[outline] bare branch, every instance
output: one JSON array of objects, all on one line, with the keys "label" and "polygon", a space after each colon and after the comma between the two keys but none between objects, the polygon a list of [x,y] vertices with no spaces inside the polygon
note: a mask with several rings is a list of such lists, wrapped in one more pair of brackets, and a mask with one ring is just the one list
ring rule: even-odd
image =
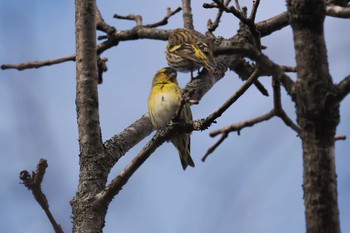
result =
[{"label": "bare branch", "polygon": [[227,100],[225,102],[220,108],[207,117],[206,121],[211,122],[212,122],[223,114],[233,103],[237,101],[239,97],[243,95],[246,90],[252,85],[259,76],[259,72],[257,68],[252,74],[251,76],[238,90]]},{"label": "bare branch", "polygon": [[246,127],[250,127],[256,124],[270,119],[275,116],[277,116],[283,120],[285,124],[298,133],[299,136],[300,132],[300,128],[289,118],[285,112],[282,107],[281,101],[280,84],[277,79],[273,78],[272,80],[273,84],[274,102],[274,108],[268,113],[258,117],[231,125],[215,131],[212,131],[210,134],[211,138],[221,133],[222,136],[213,146],[209,148],[206,154],[202,158],[203,163],[208,155],[212,153],[228,136],[229,132],[237,131],[240,135],[240,130]]},{"label": "bare branch", "polygon": [[[135,27],[134,29],[122,31],[116,31],[109,36],[107,40],[101,43],[97,46],[97,54],[100,55],[105,51],[110,48],[118,45],[120,40],[121,41],[136,40],[142,38],[161,40],[167,40],[170,30],[162,30],[153,28]],[[7,69],[14,69],[21,70],[35,68],[40,68],[46,66],[57,64],[69,61],[75,61],[76,59],[75,54],[69,56],[57,59],[51,60],[39,61],[35,61],[26,63],[16,64],[5,64],[0,67],[4,70]]]},{"label": "bare branch", "polygon": [[255,19],[258,7],[260,3],[260,0],[254,0],[253,2],[252,11],[251,9],[251,14],[248,19],[253,22],[255,22]]},{"label": "bare branch", "polygon": [[247,44],[243,45],[238,45],[223,47],[218,47],[214,49],[214,54],[218,55],[221,54],[240,54],[246,56],[252,60],[256,61],[262,69],[261,73],[273,75],[279,79],[283,85],[289,95],[293,95],[293,91],[294,81],[284,73],[280,66],[271,61],[269,58],[260,51],[256,49],[252,46]]},{"label": "bare branch", "polygon": [[239,0],[235,0],[236,7],[240,12],[242,9],[240,5]]},{"label": "bare branch", "polygon": [[274,97],[274,104],[275,116],[277,116],[282,119],[283,122],[289,127],[293,130],[300,136],[301,130],[288,116],[285,112],[282,106],[281,90],[280,86],[280,82],[277,78],[273,77],[272,82]]},{"label": "bare branch", "polygon": [[340,140],[344,141],[348,138],[347,137],[346,135],[340,135],[335,137],[335,141],[340,141]]},{"label": "bare branch", "polygon": [[299,135],[301,134],[301,130],[300,127],[297,126],[289,117],[285,112],[282,108],[280,111],[275,114],[280,117],[285,124],[292,129]]},{"label": "bare branch", "polygon": [[[260,36],[263,37],[267,36],[278,30],[279,30],[289,25],[288,16],[288,12],[284,12],[280,14],[273,17],[269,19],[267,19],[257,23],[256,26],[257,30],[260,32]],[[327,6],[326,9],[326,13],[328,16],[342,18],[350,18],[350,7],[344,7],[336,6],[332,5],[334,6]]]},{"label": "bare branch", "polygon": [[48,168],[47,160],[41,158],[34,173],[33,171],[31,176],[28,171],[24,170],[20,172],[20,178],[25,186],[26,187],[30,190],[31,190],[33,195],[35,199],[39,204],[45,212],[56,233],[63,233],[63,231],[61,227],[56,221],[51,212],[49,206],[47,199],[45,195],[42,191],[41,186],[46,170],[47,166]]},{"label": "bare branch", "polygon": [[98,84],[101,84],[103,81],[103,73],[107,71],[108,69],[107,64],[106,64],[108,60],[108,58],[104,58],[98,57],[97,63],[98,73]]},{"label": "bare branch", "polygon": [[212,146],[208,149],[206,153],[202,158],[202,160],[201,158],[202,162],[205,162],[206,158],[212,153],[213,153],[218,146],[222,144],[221,143],[228,137],[228,132],[224,132],[219,140]]},{"label": "bare branch", "polygon": [[104,32],[108,34],[110,34],[116,31],[116,28],[113,27],[107,24],[103,18],[97,6],[96,8],[96,29]]},{"label": "bare branch", "polygon": [[267,36],[278,30],[279,30],[289,25],[288,17],[288,13],[286,12],[284,12],[280,14],[271,18],[257,23],[256,26],[257,30],[260,32],[260,36],[263,37]]},{"label": "bare branch", "polygon": [[327,6],[326,9],[326,14],[329,16],[340,18],[350,18],[350,7],[344,7],[333,5],[331,6]]},{"label": "bare branch", "polygon": [[205,8],[215,8],[213,7],[219,8],[226,12],[227,13],[231,13],[236,17],[243,23],[247,25],[250,23],[244,15],[238,10],[233,6],[227,7],[229,6],[225,6],[220,0],[214,0],[212,1],[216,3],[216,5],[210,5],[206,4],[202,6]]},{"label": "bare branch", "polygon": [[165,17],[161,20],[158,22],[151,24],[144,25],[144,27],[150,28],[154,28],[160,26],[162,26],[168,24],[168,19],[172,16],[181,11],[182,9],[183,8],[179,7],[173,11],[172,12],[171,8],[167,8],[167,13]]},{"label": "bare branch", "polygon": [[26,69],[36,68],[40,68],[44,66],[48,66],[56,64],[58,64],[69,61],[75,61],[75,54],[65,57],[51,60],[40,61],[36,61],[18,64],[7,64],[1,65],[1,69],[3,70],[8,69],[16,69],[20,71]]},{"label": "bare branch", "polygon": [[229,126],[224,127],[224,128],[212,131],[209,135],[212,137],[214,137],[218,135],[219,134],[227,133],[237,131],[239,135],[242,128],[251,127],[258,123],[269,120],[270,119],[274,116],[275,116],[275,112],[276,111],[272,110],[271,111],[265,114],[258,117],[247,120],[233,124]]},{"label": "bare branch", "polygon": [[137,26],[142,26],[142,17],[143,16],[139,15],[130,14],[126,16],[122,16],[117,14],[114,14],[113,17],[114,18],[118,19],[131,20],[135,21]]},{"label": "bare branch", "polygon": [[[209,18],[207,25],[208,31],[211,32],[215,31],[217,27],[218,27],[223,13],[223,9],[219,8],[218,7],[218,12],[216,18],[215,17],[214,24]],[[227,7],[231,1],[232,0],[226,0],[224,4]]]},{"label": "bare branch", "polygon": [[244,121],[227,126],[221,129],[212,131],[210,134],[211,137],[214,137],[220,134],[223,136],[212,146],[211,146],[201,160],[204,162],[209,155],[227,138],[229,133],[232,132],[237,131],[238,135],[240,135],[240,132],[243,128],[252,126],[263,121],[266,121],[270,119],[275,115],[275,111],[271,110],[270,112],[261,116]]},{"label": "bare branch", "polygon": [[136,171],[151,155],[154,151],[174,134],[178,129],[179,124],[172,124],[163,130],[159,130],[152,138],[144,147],[136,157],[118,174],[104,190],[96,195],[95,204],[106,207],[119,192],[129,179]]},{"label": "bare branch", "polygon": [[191,6],[191,0],[182,0],[183,15],[184,27],[184,28],[193,29],[194,29],[193,20],[193,18]]},{"label": "bare branch", "polygon": [[338,91],[337,90],[336,101],[341,102],[350,92],[350,75],[349,75],[343,79],[336,87]]},{"label": "bare branch", "polygon": [[297,71],[296,67],[287,66],[281,65],[280,68],[285,72],[291,72],[296,73]]}]

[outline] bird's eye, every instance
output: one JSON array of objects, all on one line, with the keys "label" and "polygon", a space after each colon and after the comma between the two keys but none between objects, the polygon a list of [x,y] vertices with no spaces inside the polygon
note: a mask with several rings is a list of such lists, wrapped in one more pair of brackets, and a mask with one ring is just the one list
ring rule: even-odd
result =
[{"label": "bird's eye", "polygon": [[198,43],[197,45],[202,52],[206,54],[210,53],[209,52],[208,47],[205,43]]}]

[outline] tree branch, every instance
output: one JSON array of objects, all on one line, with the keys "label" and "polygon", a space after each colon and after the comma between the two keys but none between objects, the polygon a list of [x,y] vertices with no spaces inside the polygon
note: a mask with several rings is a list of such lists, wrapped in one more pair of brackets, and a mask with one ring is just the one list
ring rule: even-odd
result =
[{"label": "tree branch", "polygon": [[219,134],[227,133],[237,131],[237,132],[239,136],[242,129],[247,127],[251,127],[258,123],[269,120],[270,119],[274,116],[275,116],[275,111],[274,109],[269,112],[263,115],[250,119],[240,122],[233,124],[229,126],[224,127],[221,129],[215,130],[209,133],[211,134],[208,134],[212,137],[214,137],[218,135]]},{"label": "tree branch", "polygon": [[106,23],[99,10],[97,6],[96,9],[96,29],[104,32],[108,34],[111,34],[116,31],[116,28],[111,26]]},{"label": "tree branch", "polygon": [[36,61],[18,64],[5,64],[1,65],[1,69],[3,70],[10,69],[16,69],[20,71],[22,70],[34,68],[40,68],[44,66],[48,66],[56,64],[58,64],[69,61],[75,61],[75,54],[65,57],[51,60],[40,61]]},{"label": "tree branch", "polygon": [[176,127],[172,125],[162,130],[158,131],[134,159],[112,180],[110,184],[106,186],[104,190],[96,195],[95,200],[95,205],[100,206],[103,208],[107,208],[109,203],[111,202],[115,195],[117,195],[122,188],[128,181],[129,179],[136,171],[151,155],[155,150],[173,135],[176,131]]},{"label": "tree branch", "polygon": [[103,146],[100,124],[98,92],[97,87],[98,81],[98,77],[96,45],[96,0],[75,0],[76,9],[75,14],[76,38],[76,103],[77,119],[79,138],[79,150],[80,148],[79,161],[80,169],[78,186],[76,194],[71,201],[73,225],[73,232],[100,232],[104,225],[105,216],[107,212],[102,210],[96,210],[92,203],[94,196],[103,189],[108,177],[108,167],[103,163],[105,155],[105,150]]},{"label": "tree branch", "polygon": [[220,134],[223,136],[211,147],[208,150],[201,160],[204,162],[209,155],[214,152],[215,149],[221,144],[223,140],[227,138],[229,133],[232,132],[237,131],[238,135],[240,135],[240,131],[244,128],[248,127],[252,127],[254,125],[263,121],[266,121],[270,119],[275,115],[275,111],[271,109],[271,111],[261,116],[247,120],[230,125],[217,130],[212,131],[209,135],[212,137],[214,137]]},{"label": "tree branch", "polygon": [[144,25],[144,27],[151,28],[155,28],[159,26],[162,26],[168,24],[168,19],[172,16],[181,11],[182,9],[183,8],[179,7],[173,11],[172,12],[171,8],[167,8],[167,13],[165,17],[161,20],[158,22],[151,24]]},{"label": "tree branch", "polygon": [[260,36],[263,37],[267,36],[278,30],[279,30],[289,25],[288,17],[288,13],[286,12],[284,12],[280,14],[271,18],[267,19],[257,23],[256,26],[257,30],[260,32]]},{"label": "tree branch", "polygon": [[214,145],[209,148],[208,149],[205,155],[201,158],[202,162],[205,162],[206,158],[215,151],[216,148],[221,145],[221,144],[228,136],[228,132],[223,132],[221,137]]},{"label": "tree branch", "polygon": [[[219,8],[218,9],[217,15],[214,21],[214,23],[209,19],[207,23],[207,27],[209,32],[214,32],[219,25],[223,12],[223,9]],[[225,0],[224,6],[225,5],[227,7],[231,1],[232,0]],[[203,4],[203,6],[208,4],[204,3],[206,4]]]},{"label": "tree branch", "polygon": [[278,79],[274,77],[273,76],[272,83],[273,90],[274,96],[274,104],[275,116],[277,116],[282,119],[283,122],[289,127],[293,130],[299,135],[301,134],[301,130],[289,117],[285,112],[282,106],[282,102],[281,93],[280,83]]},{"label": "tree branch", "polygon": [[333,5],[331,6],[327,6],[326,8],[326,12],[327,16],[329,16],[339,18],[350,18],[350,7],[344,7]]},{"label": "tree branch", "polygon": [[185,28],[190,29],[194,29],[193,20],[192,10],[191,7],[191,0],[182,0],[183,15],[184,27]]},{"label": "tree branch", "polygon": [[139,27],[143,25],[142,21],[142,17],[143,16],[139,15],[130,14],[126,16],[122,16],[117,14],[114,14],[113,17],[114,18],[118,19],[131,20],[135,21],[137,26],[139,26]]},{"label": "tree branch", "polygon": [[347,136],[345,135],[340,135],[335,137],[335,141],[341,141],[339,140],[343,141],[347,139]]},{"label": "tree branch", "polygon": [[258,0],[254,1],[253,6],[253,8],[250,17],[247,17],[246,13],[243,11],[238,10],[233,6],[228,7],[224,4],[223,4],[221,0],[212,0],[217,4],[203,4],[204,9],[205,8],[218,8],[228,13],[231,13],[236,17],[244,24],[249,28],[253,36],[255,42],[255,46],[260,49],[261,45],[260,40],[260,33],[258,32],[254,21],[255,19],[256,12],[260,1]]},{"label": "tree branch", "polygon": [[212,131],[210,134],[211,137],[215,137],[216,135],[221,134],[222,136],[216,143],[207,150],[206,154],[202,158],[203,163],[209,155],[214,152],[215,149],[227,138],[229,133],[233,131],[237,131],[240,135],[240,130],[246,127],[250,127],[254,125],[263,121],[266,121],[270,119],[275,116],[277,116],[283,120],[285,124],[295,131],[299,135],[301,131],[299,127],[290,119],[283,109],[282,106],[281,100],[280,85],[279,81],[273,77],[272,81],[273,91],[274,108],[268,113],[258,117],[231,125],[215,131]]},{"label": "tree branch", "polygon": [[236,93],[232,96],[217,110],[204,119],[195,121],[194,122],[182,125],[181,123],[175,123],[171,122],[170,125],[163,130],[159,130],[156,134],[151,140],[142,150],[125,168],[121,173],[119,173],[103,191],[96,195],[95,204],[104,208],[107,208],[108,204],[111,202],[115,195],[119,193],[119,192],[133,174],[158,147],[167,140],[169,140],[174,133],[178,132],[184,132],[188,133],[194,130],[202,130],[206,129],[232,105],[254,82],[259,76],[257,69],[251,76],[241,87]]},{"label": "tree branch", "polygon": [[41,158],[34,173],[33,171],[31,176],[29,172],[28,171],[24,170],[20,172],[20,178],[25,186],[26,187],[30,190],[31,190],[33,195],[35,199],[39,204],[41,206],[53,227],[56,233],[63,233],[63,231],[61,227],[56,221],[51,212],[49,206],[47,199],[45,195],[42,191],[41,186],[46,170],[47,166],[48,168],[47,160]]},{"label": "tree branch", "polygon": [[350,75],[349,75],[346,77],[337,85],[336,86],[337,91],[336,96],[336,100],[339,104],[350,92]]},{"label": "tree branch", "polygon": [[258,50],[252,46],[248,44],[241,45],[237,45],[222,47],[217,47],[213,50],[215,55],[224,54],[240,54],[246,56],[252,60],[256,61],[257,64],[262,68],[261,72],[265,74],[272,75],[276,77],[280,80],[288,94],[292,96],[293,92],[294,81],[284,73],[280,66],[271,61],[268,57]]},{"label": "tree branch", "polygon": [[252,11],[251,9],[251,14],[248,18],[248,20],[253,21],[251,22],[255,22],[256,15],[258,7],[260,3],[260,0],[254,0],[253,2]]},{"label": "tree branch", "polygon": [[228,100],[226,100],[224,104],[217,110],[210,115],[209,115],[207,119],[210,119],[207,121],[212,121],[216,119],[222,115],[233,103],[237,101],[239,97],[243,95],[246,90],[252,85],[259,76],[259,71],[257,68],[251,75],[250,77]]}]

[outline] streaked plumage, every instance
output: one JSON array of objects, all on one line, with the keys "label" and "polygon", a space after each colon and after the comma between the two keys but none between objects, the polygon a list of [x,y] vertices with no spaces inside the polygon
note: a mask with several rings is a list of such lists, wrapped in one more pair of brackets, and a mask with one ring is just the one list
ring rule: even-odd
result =
[{"label": "streaked plumage", "polygon": [[[176,112],[180,105],[182,96],[182,90],[178,85],[177,78],[176,80],[177,75],[176,70],[169,67],[167,67],[159,70],[156,74],[153,80],[151,92],[148,101],[148,105],[149,113],[152,124],[155,129],[160,129],[166,127],[171,120],[174,116]],[[178,151],[183,169],[185,170],[188,165],[193,167],[195,166],[190,154],[190,133],[181,133],[173,136],[170,140],[174,145]],[[192,115],[190,107],[188,104],[185,104],[179,117],[187,122],[192,120]]]},{"label": "streaked plumage", "polygon": [[204,35],[194,30],[179,28],[181,29],[176,29],[170,33],[166,50],[166,58],[168,65],[180,72],[191,72],[204,66],[209,72],[213,72],[215,69],[215,62],[213,56],[212,49],[211,45]]}]

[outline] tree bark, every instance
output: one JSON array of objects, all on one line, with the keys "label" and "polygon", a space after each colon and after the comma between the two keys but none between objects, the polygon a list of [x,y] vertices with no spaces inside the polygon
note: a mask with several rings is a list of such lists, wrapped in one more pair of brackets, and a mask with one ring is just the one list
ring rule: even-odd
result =
[{"label": "tree bark", "polygon": [[107,178],[107,170],[102,159],[105,155],[101,134],[99,119],[98,105],[97,76],[96,34],[96,21],[95,17],[96,9],[96,4],[95,0],[76,0],[76,82],[77,80],[76,93],[77,119],[79,135],[80,155],[80,172],[78,190],[75,196],[71,202],[73,217],[73,232],[95,232],[93,233],[101,232],[104,225],[104,220],[106,213],[106,208],[99,208],[94,203],[95,195],[104,188]]},{"label": "tree bark", "polygon": [[338,202],[337,199],[337,187],[335,163],[335,138],[336,128],[339,122],[339,105],[335,99],[335,88],[328,70],[327,52],[324,37],[323,25],[325,16],[325,7],[323,1],[315,0],[288,0],[288,6],[289,18],[293,30],[295,51],[296,51],[297,75],[297,81],[295,85],[295,94],[294,99],[296,104],[297,120],[302,132],[301,135],[303,151],[303,159],[304,175],[303,179],[304,199],[307,233],[340,233]]}]

